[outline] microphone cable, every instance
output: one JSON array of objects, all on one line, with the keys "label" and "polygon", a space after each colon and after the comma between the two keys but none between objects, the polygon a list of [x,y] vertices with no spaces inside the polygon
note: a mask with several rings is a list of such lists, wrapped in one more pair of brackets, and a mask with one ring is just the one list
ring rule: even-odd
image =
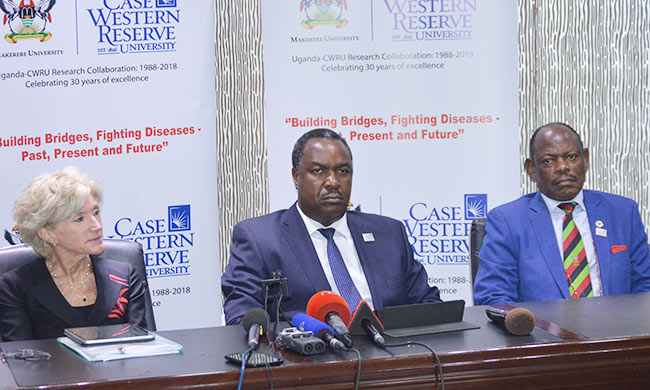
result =
[{"label": "microphone cable", "polygon": [[254,350],[255,349],[251,347],[246,350],[242,356],[242,362],[240,376],[237,388],[237,390],[241,390],[243,382],[246,365],[251,354]]},{"label": "microphone cable", "polygon": [[354,348],[347,348],[347,347],[342,351],[346,351],[355,352],[357,355],[357,363],[358,361],[357,369],[357,373],[355,383],[355,388],[353,389],[358,390],[359,388],[361,371],[361,367],[362,361],[360,351]]},{"label": "microphone cable", "polygon": [[[241,390],[242,388],[244,376],[246,365],[248,361],[254,352],[254,348],[248,348],[242,355],[242,362],[240,375],[237,390]],[[272,390],[274,389],[274,385],[271,367],[267,360],[264,364],[267,371],[267,377],[269,381],[269,389]]]},{"label": "microphone cable", "polygon": [[[267,336],[272,351],[276,352],[275,346],[276,342],[275,336],[279,333],[277,331],[280,320],[281,305],[283,297],[283,293],[279,293],[281,294],[277,298],[277,303],[275,309],[275,317],[273,323],[273,328],[272,333],[270,337]],[[264,310],[268,313],[268,300],[264,299]],[[269,285],[265,285],[265,290],[262,296],[268,296]]]},{"label": "microphone cable", "polygon": [[[275,316],[275,320],[273,322],[273,329],[270,337],[267,330],[267,337],[269,344],[270,349],[273,353],[277,355],[278,353],[276,349],[276,336],[279,323],[279,319],[280,309],[283,296],[281,292],[277,300],[277,301]],[[274,384],[271,366],[268,362],[265,362],[265,367],[267,372],[267,376],[269,383],[269,389],[274,390]],[[264,310],[268,312],[268,302],[265,298],[264,306]],[[265,286],[264,296],[268,296],[269,285]]]},{"label": "microphone cable", "polygon": [[275,313],[275,320],[273,328],[272,339],[270,342],[272,345],[272,349],[275,353],[276,337],[277,333],[278,335],[278,327],[280,320],[281,302],[282,304],[283,295],[281,292],[278,298]]},{"label": "microphone cable", "polygon": [[415,341],[408,341],[408,342],[392,344],[384,344],[383,348],[392,347],[408,346],[413,345],[418,345],[428,350],[433,356],[436,362],[437,366],[437,374],[440,378],[441,390],[444,390],[444,379],[442,370],[442,366],[439,358],[436,352],[429,346],[423,343]]},{"label": "microphone cable", "polygon": [[265,362],[265,367],[267,372],[267,376],[269,383],[269,388],[270,390],[274,390],[274,385],[272,372],[270,364],[267,362]]},{"label": "microphone cable", "polygon": [[[270,338],[267,333],[267,337],[269,340],[270,350],[276,355],[279,353],[276,349],[276,336],[279,322],[280,309],[283,296],[281,292],[277,302],[277,304],[275,316],[275,320],[273,325],[273,329]],[[267,372],[267,376],[269,383],[269,390],[274,390],[274,385],[272,371],[270,364],[267,362],[265,362],[265,367]]]},{"label": "microphone cable", "polygon": [[[268,313],[268,300],[264,298],[264,305],[263,307],[264,311]],[[268,291],[269,287],[267,284],[264,288],[263,296],[266,297],[268,296]],[[272,318],[272,322],[274,322],[274,332],[276,329],[276,324],[278,320],[277,316],[274,321]],[[273,349],[273,343],[274,341],[270,339],[272,338],[267,337],[271,346],[271,349]]]}]

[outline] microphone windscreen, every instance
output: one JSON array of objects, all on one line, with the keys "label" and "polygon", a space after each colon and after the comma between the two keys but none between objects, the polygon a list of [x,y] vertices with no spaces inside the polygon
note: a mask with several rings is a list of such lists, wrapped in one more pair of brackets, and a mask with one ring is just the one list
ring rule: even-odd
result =
[{"label": "microphone windscreen", "polygon": [[260,308],[253,308],[247,312],[244,316],[242,320],[242,324],[243,328],[247,331],[255,324],[260,324],[262,328],[262,334],[266,334],[266,333],[270,319],[268,313],[264,309]]},{"label": "microphone windscreen", "polygon": [[298,313],[294,315],[292,321],[292,325],[302,331],[310,331],[317,337],[322,338],[323,334],[326,333],[333,335],[334,333],[333,329],[329,325],[310,316],[306,314],[302,313]]},{"label": "microphone windscreen", "polygon": [[312,296],[308,302],[307,307],[307,314],[323,322],[326,322],[326,317],[329,312],[336,312],[341,319],[346,325],[350,322],[351,312],[345,300],[340,296],[330,291],[320,291]]},{"label": "microphone windscreen", "polygon": [[527,309],[523,308],[515,308],[507,312],[505,319],[505,326],[507,330],[511,333],[515,335],[521,336],[530,334],[534,330],[535,326],[535,318],[531,311]]}]

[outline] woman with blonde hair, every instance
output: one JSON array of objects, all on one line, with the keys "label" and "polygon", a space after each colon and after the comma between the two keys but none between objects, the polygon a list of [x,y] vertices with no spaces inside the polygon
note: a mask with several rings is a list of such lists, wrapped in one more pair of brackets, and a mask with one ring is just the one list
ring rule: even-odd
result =
[{"label": "woman with blonde hair", "polygon": [[144,284],[130,264],[98,257],[104,251],[100,210],[102,194],[96,182],[75,167],[68,168],[38,176],[19,196],[14,204],[14,217],[24,243],[32,247],[40,257],[0,276],[0,334],[4,341],[51,338],[62,336],[64,328],[84,326],[117,324],[129,322],[146,327],[145,315]]}]

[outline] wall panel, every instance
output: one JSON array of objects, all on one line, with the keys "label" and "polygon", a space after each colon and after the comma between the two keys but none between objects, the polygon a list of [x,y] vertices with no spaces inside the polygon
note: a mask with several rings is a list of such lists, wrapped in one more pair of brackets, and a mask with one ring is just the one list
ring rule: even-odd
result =
[{"label": "wall panel", "polygon": [[[601,2],[581,0],[519,0],[519,33],[520,127],[521,159],[512,163],[521,165],[522,193],[534,191],[535,187],[526,176],[523,167],[528,149],[528,139],[536,127],[551,121],[566,121],[579,132],[591,153],[591,168],[588,173],[586,187],[631,197],[639,203],[642,217],[647,226],[650,221],[650,183],[649,100],[649,4],[644,0]],[[263,76],[260,9],[260,0],[217,0],[216,54],[217,58],[218,128],[220,233],[219,238],[223,270],[227,260],[232,227],[240,220],[269,212],[268,174],[266,168],[266,144],[264,127]],[[481,0],[479,4],[489,6],[488,0]]]},{"label": "wall panel", "polygon": [[223,272],[228,258],[232,228],[240,220],[269,212],[268,178],[266,159],[266,142],[264,134],[264,112],[261,26],[259,0],[217,0],[216,46],[217,130],[218,170],[219,208],[219,245]]},{"label": "wall panel", "polygon": [[[561,121],[570,124],[582,135],[585,146],[590,149],[591,168],[587,176],[586,188],[605,191],[633,198],[639,203],[642,217],[647,226],[650,221],[649,192],[648,184],[650,177],[650,150],[648,120],[649,107],[648,66],[648,2],[639,0],[604,2],[569,0],[545,1],[531,1],[519,0],[520,16],[520,106],[522,153],[522,165],[527,153],[527,141],[535,128],[550,121]],[[534,191],[535,187],[522,171],[522,193]]]}]

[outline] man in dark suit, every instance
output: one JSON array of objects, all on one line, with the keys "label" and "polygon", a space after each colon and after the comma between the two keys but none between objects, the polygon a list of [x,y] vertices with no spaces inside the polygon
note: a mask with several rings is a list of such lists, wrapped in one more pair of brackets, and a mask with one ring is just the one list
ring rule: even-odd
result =
[{"label": "man in dark suit", "polygon": [[271,278],[273,272],[280,270],[287,279],[290,299],[283,302],[282,308],[288,316],[296,312],[304,312],[309,299],[318,291],[331,290],[344,297],[353,311],[360,299],[364,299],[375,309],[391,306],[440,300],[438,288],[428,286],[426,273],[422,265],[415,260],[403,226],[399,221],[386,217],[347,210],[352,185],[352,154],[345,140],[338,134],[328,129],[314,129],[304,134],[295,144],[292,156],[292,173],[299,200],[288,209],[240,222],[234,227],[229,262],[222,279],[222,291],[225,297],[224,309],[227,325],[237,324],[250,309],[265,306],[263,299],[262,280]]},{"label": "man in dark suit", "polygon": [[525,163],[526,172],[537,183],[538,191],[496,208],[488,214],[485,239],[479,254],[481,260],[474,288],[475,305],[576,298],[650,291],[650,255],[647,236],[639,214],[637,203],[628,198],[596,191],[583,190],[586,172],[589,167],[589,150],[584,148],[577,133],[565,123],[551,123],[537,129],[530,140],[530,156]]}]

